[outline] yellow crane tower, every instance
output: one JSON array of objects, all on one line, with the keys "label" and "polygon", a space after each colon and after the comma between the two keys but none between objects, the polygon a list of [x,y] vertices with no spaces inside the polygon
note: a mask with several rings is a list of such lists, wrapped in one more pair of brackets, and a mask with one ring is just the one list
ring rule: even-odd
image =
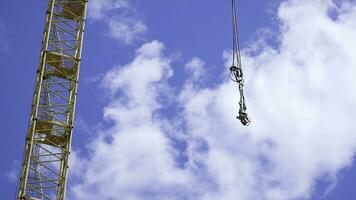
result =
[{"label": "yellow crane tower", "polygon": [[46,16],[46,22],[42,42],[40,58],[38,67],[35,87],[29,124],[26,137],[23,159],[20,173],[17,200],[61,200],[65,199],[68,170],[68,160],[70,153],[77,93],[78,81],[81,57],[83,37],[87,4],[87,0],[49,0]]}]

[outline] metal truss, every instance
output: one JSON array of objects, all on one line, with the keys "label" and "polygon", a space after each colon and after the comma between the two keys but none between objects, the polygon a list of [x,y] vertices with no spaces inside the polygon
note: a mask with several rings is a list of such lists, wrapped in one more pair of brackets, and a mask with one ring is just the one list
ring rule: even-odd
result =
[{"label": "metal truss", "polygon": [[87,4],[87,0],[49,0],[46,16],[46,23],[44,32],[33,100],[30,119],[26,137],[25,146],[19,181],[18,195],[17,200],[61,200],[65,199],[66,187],[68,171],[68,161],[72,137],[78,82],[83,37]]}]

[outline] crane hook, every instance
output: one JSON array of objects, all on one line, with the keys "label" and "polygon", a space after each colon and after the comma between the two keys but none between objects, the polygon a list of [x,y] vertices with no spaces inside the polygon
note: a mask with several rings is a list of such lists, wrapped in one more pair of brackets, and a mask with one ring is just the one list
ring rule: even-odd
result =
[{"label": "crane hook", "polygon": [[238,84],[239,91],[240,97],[239,106],[239,110],[238,114],[237,119],[239,119],[244,126],[245,126],[249,125],[251,121],[250,120],[248,116],[247,111],[243,89],[244,83],[242,67],[241,60],[238,31],[237,24],[237,17],[236,0],[231,0],[232,6],[232,17],[233,39],[233,53],[232,64],[230,68],[230,79]]},{"label": "crane hook", "polygon": [[237,83],[239,87],[240,98],[239,105],[239,115],[235,118],[239,119],[244,126],[248,126],[250,123],[251,122],[248,116],[247,112],[247,108],[245,103],[245,99],[243,90],[244,82],[242,69],[241,67],[237,67],[233,65],[233,66],[230,67],[230,76],[231,80]]}]

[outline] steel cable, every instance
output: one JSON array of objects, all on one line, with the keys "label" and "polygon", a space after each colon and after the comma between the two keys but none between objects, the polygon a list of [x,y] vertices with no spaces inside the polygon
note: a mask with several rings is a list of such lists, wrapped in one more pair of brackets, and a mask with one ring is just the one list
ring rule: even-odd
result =
[{"label": "steel cable", "polygon": [[232,65],[230,68],[230,76],[231,80],[237,83],[239,87],[240,100],[239,101],[239,114],[237,117],[241,122],[242,124],[246,126],[250,124],[250,120],[247,113],[247,108],[245,102],[244,92],[243,90],[244,82],[242,69],[241,64],[241,59],[239,43],[237,15],[236,2],[235,0],[232,0],[232,17],[233,39],[233,52]]}]

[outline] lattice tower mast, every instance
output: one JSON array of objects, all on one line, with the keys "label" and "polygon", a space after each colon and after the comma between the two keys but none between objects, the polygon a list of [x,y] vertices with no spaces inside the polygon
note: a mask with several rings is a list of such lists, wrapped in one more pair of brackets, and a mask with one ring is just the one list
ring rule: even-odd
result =
[{"label": "lattice tower mast", "polygon": [[42,41],[41,51],[32,106],[30,119],[25,142],[25,146],[22,164],[20,173],[17,200],[61,200],[65,199],[68,170],[68,160],[70,152],[77,93],[79,72],[81,59],[82,46],[87,4],[87,0],[49,0],[46,16],[46,23]]}]

